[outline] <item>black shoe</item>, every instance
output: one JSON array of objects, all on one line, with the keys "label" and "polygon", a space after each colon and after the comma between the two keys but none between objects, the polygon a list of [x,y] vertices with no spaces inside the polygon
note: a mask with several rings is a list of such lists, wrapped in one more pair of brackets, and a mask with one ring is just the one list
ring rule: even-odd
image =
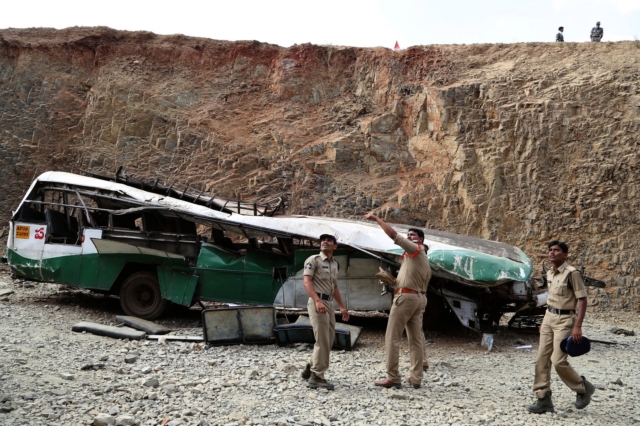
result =
[{"label": "black shoe", "polygon": [[305,368],[301,374],[301,377],[305,380],[309,380],[309,379],[311,375],[311,369],[310,371],[311,364],[309,363],[307,363]]},{"label": "black shoe", "polygon": [[554,408],[551,397],[553,392],[548,391],[543,398],[539,398],[534,405],[527,406],[527,409],[529,412],[539,414],[547,412],[554,412]]},{"label": "black shoe", "polygon": [[583,409],[591,402],[591,397],[595,391],[594,385],[587,381],[585,377],[581,376],[583,380],[585,388],[585,393],[581,394],[577,393],[576,398],[575,407],[578,409]]},{"label": "black shoe", "polygon": [[334,390],[334,385],[329,383],[324,379],[317,376],[315,373],[311,372],[310,379],[309,377],[308,383],[308,387],[315,389],[321,388],[329,390]]}]

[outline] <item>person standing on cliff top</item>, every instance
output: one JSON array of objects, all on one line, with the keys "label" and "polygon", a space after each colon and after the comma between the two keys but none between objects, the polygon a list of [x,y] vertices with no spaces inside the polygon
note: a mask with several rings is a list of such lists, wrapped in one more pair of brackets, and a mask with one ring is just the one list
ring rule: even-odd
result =
[{"label": "person standing on cliff top", "polygon": [[565,27],[560,26],[558,29],[559,32],[557,33],[555,42],[564,42],[563,32],[564,28]]},{"label": "person standing on cliff top", "polygon": [[403,384],[399,372],[399,349],[403,332],[406,328],[410,352],[410,376],[405,380],[415,389],[420,388],[423,376],[423,355],[425,351],[424,335],[422,331],[423,316],[427,302],[426,295],[427,288],[432,274],[427,253],[428,247],[424,245],[424,233],[421,229],[409,228],[406,238],[398,233],[390,226],[381,219],[372,213],[368,213],[364,219],[375,221],[391,239],[405,251],[401,258],[402,262],[396,281],[396,287],[388,322],[385,337],[386,367],[386,379],[373,382],[375,386],[400,388]]},{"label": "person standing on cliff top", "polygon": [[553,268],[547,271],[548,294],[547,309],[540,330],[540,338],[535,367],[535,376],[533,390],[538,399],[535,404],[527,407],[528,412],[539,414],[547,412],[555,412],[552,400],[550,368],[553,364],[558,375],[567,386],[576,393],[575,407],[582,410],[589,404],[596,387],[581,376],[572,367],[567,360],[568,354],[561,349],[561,342],[570,336],[577,345],[583,341],[582,324],[587,310],[587,293],[581,273],[565,262],[568,256],[568,247],[566,243],[555,240],[548,243],[549,259],[553,264]]},{"label": "person standing on cliff top", "polygon": [[592,42],[600,42],[603,37],[603,29],[604,28],[600,27],[600,23],[599,20],[596,24],[596,26],[592,28],[590,36]]}]

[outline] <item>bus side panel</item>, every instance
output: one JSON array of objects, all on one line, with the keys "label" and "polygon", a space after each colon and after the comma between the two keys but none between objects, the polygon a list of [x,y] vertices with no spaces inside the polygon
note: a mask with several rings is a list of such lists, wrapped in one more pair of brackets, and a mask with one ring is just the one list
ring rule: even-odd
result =
[{"label": "bus side panel", "polygon": [[162,297],[174,303],[186,306],[191,306],[193,297],[198,280],[198,276],[188,273],[176,270],[169,267],[158,266],[157,271],[161,293]]},{"label": "bus side panel", "polygon": [[11,267],[13,272],[20,276],[36,280],[43,280],[41,272],[41,265],[42,255],[44,248],[44,237],[46,234],[46,226],[41,224],[12,222],[12,234],[8,240],[7,253],[8,262]]},{"label": "bus side panel", "polygon": [[41,269],[41,260],[22,256],[22,253],[9,249],[7,251],[7,260],[12,270],[17,276],[24,277],[28,279],[41,280],[40,267]]},{"label": "bus side panel", "polygon": [[246,303],[263,304],[273,304],[276,296],[282,284],[281,279],[276,271],[277,267],[285,271],[281,274],[286,281],[286,266],[291,262],[285,257],[262,251],[248,251],[246,255],[244,280],[243,281],[244,300]]},{"label": "bus side panel", "polygon": [[102,236],[102,229],[83,228],[82,247],[82,261],[79,280],[80,286],[93,289],[100,288],[97,283],[99,276],[100,257],[92,240],[92,238],[100,239]]},{"label": "bus side panel", "polygon": [[243,271],[230,271],[206,269],[198,269],[197,273],[199,277],[198,284],[200,299],[206,301],[219,301],[226,302],[243,303],[242,286]]},{"label": "bus side panel", "polygon": [[127,260],[122,258],[110,256],[100,256],[99,255],[98,264],[99,262],[97,278],[95,282],[95,289],[106,290],[110,290],[116,280],[127,263]]},{"label": "bus side panel", "polygon": [[198,284],[198,291],[201,300],[212,301],[234,302],[239,303],[243,302],[242,282],[244,271],[244,257],[237,253],[232,253],[218,248],[209,244],[202,244],[196,267],[197,273],[199,277]]},{"label": "bus side panel", "polygon": [[281,278],[274,278],[274,268],[287,268],[290,262],[287,258],[263,251],[249,251],[245,254],[231,252],[208,244],[203,243],[198,260],[196,270],[199,277],[198,286],[198,292],[200,300],[258,304],[273,304],[275,297],[281,286]]},{"label": "bus side panel", "polygon": [[72,247],[70,251],[68,246],[60,245],[53,245],[45,244],[42,261],[41,272],[42,280],[75,286],[82,286],[80,279],[80,274],[82,263],[82,257],[80,253],[80,247]]},{"label": "bus side panel", "polygon": [[244,275],[244,281],[243,285],[244,291],[244,295],[243,299],[244,303],[261,304],[273,304],[276,295],[280,287],[280,282],[273,280],[271,273],[264,274],[248,273]]},{"label": "bus side panel", "polygon": [[95,254],[86,254],[82,256],[82,261],[81,268],[79,272],[79,286],[86,288],[101,288],[97,285],[99,266],[100,262],[99,255]]}]

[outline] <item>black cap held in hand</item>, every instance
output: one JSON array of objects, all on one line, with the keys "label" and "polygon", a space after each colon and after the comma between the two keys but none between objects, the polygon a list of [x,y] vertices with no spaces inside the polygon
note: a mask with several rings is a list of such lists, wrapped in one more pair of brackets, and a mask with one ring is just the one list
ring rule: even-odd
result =
[{"label": "black cap held in hand", "polygon": [[582,355],[588,353],[590,350],[590,341],[587,337],[583,336],[580,343],[575,343],[571,335],[561,341],[560,346],[561,350],[566,353],[570,356],[574,357]]}]

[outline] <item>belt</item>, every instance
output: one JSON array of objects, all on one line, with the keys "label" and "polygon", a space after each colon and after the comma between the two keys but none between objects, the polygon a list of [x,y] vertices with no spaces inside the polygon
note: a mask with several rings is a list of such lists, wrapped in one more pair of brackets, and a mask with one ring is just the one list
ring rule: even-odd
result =
[{"label": "belt", "polygon": [[418,294],[425,294],[425,292],[418,292],[418,291],[407,288],[398,288],[395,290],[395,294],[403,293]]},{"label": "belt", "polygon": [[548,311],[552,313],[560,315],[564,315],[575,314],[575,310],[563,310],[554,308],[550,306],[548,306]]},{"label": "belt", "polygon": [[330,301],[334,300],[332,299],[334,298],[330,295],[329,295],[322,293],[316,293],[321,300]]}]

